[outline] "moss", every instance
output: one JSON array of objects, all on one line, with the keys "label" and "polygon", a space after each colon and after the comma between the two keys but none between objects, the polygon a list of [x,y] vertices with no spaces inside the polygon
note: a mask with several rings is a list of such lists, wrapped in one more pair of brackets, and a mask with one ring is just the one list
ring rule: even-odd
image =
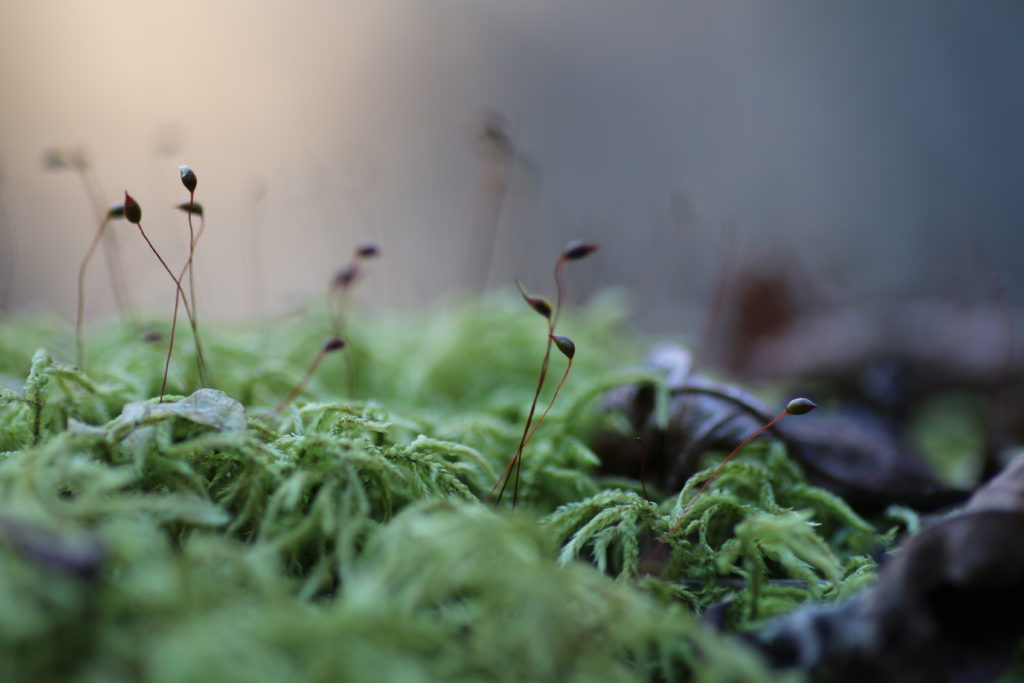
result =
[{"label": "moss", "polygon": [[[694,476],[682,492],[662,500],[644,499],[638,482],[600,479],[587,436],[602,420],[594,404],[607,387],[636,378],[641,351],[626,331],[619,305],[607,297],[563,326],[578,348],[573,377],[526,451],[518,509],[480,503],[518,444],[545,339],[536,319],[512,297],[498,296],[455,310],[349,322],[352,363],[329,357],[299,400],[275,417],[267,414],[300,377],[329,331],[329,321],[307,313],[265,329],[207,329],[204,348],[215,388],[199,390],[187,340],[177,345],[169,389],[182,395],[157,405],[164,345],[143,341],[140,331],[164,328],[107,324],[88,338],[89,375],[70,367],[71,333],[54,323],[4,321],[0,421],[0,677],[4,680],[142,681],[513,680],[778,680],[738,638],[720,635],[700,623],[699,612],[728,595],[735,603],[728,622],[737,629],[808,600],[833,600],[872,580],[874,565],[865,553],[890,539],[832,495],[810,486],[779,446],[753,447],[727,469],[677,532],[664,537],[711,469]],[[358,372],[357,396],[345,400],[350,366]]]}]

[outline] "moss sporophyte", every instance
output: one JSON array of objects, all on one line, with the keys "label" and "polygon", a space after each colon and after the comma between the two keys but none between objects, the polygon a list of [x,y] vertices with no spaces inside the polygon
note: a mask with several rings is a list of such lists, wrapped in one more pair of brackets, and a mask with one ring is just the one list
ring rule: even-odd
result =
[{"label": "moss sporophyte", "polygon": [[[739,639],[704,628],[695,615],[728,595],[740,627],[813,599],[837,599],[873,578],[869,551],[885,538],[839,499],[809,484],[776,442],[752,443],[720,473],[719,486],[696,502],[693,534],[666,533],[676,521],[676,492],[640,494],[641,482],[607,478],[588,443],[594,430],[614,426],[598,409],[604,391],[639,379],[621,365],[643,351],[621,335],[623,312],[612,299],[600,298],[573,320],[572,340],[545,325],[546,341],[573,364],[574,383],[563,381],[557,398],[565,413],[543,411],[524,435],[517,409],[535,395],[537,366],[514,350],[536,335],[534,317],[520,315],[522,300],[499,295],[458,309],[362,318],[347,331],[366,355],[361,387],[372,400],[344,400],[345,380],[325,373],[317,382],[300,382],[273,419],[252,419],[272,411],[294,376],[312,377],[318,361],[309,364],[310,340],[326,331],[316,358],[324,359],[354,341],[333,336],[321,300],[275,332],[275,355],[264,352],[261,329],[219,328],[206,360],[216,367],[218,387],[152,400],[163,370],[133,330],[110,325],[86,372],[34,347],[42,342],[59,349],[62,331],[4,320],[0,375],[24,380],[0,385],[0,566],[10,590],[0,593],[0,672],[9,680],[56,680],[69,675],[107,681],[126,671],[151,671],[179,679],[195,673],[263,681],[267,670],[310,682],[327,670],[346,678],[477,680],[647,680],[705,676],[743,681],[777,680]],[[514,514],[482,504],[512,452],[529,446],[519,500],[531,506]],[[647,567],[651,538],[664,537],[670,551],[663,566]],[[141,210],[126,200],[127,217],[143,225]],[[207,645],[233,633],[229,651]]]},{"label": "moss sporophyte", "polygon": [[[732,632],[757,630],[764,620],[816,601],[841,602],[875,579],[875,554],[918,520],[909,507],[866,519],[839,496],[811,484],[781,439],[756,439],[785,417],[814,410],[812,401],[795,398],[774,420],[729,391],[685,381],[682,386],[641,363],[644,346],[627,334],[622,300],[601,293],[569,321],[564,268],[597,252],[590,242],[567,243],[554,262],[555,301],[520,290],[490,293],[457,306],[388,314],[357,309],[349,296],[381,249],[374,243],[356,245],[328,284],[328,311],[320,294],[310,307],[271,324],[203,326],[209,345],[199,342],[195,262],[208,208],[196,201],[197,174],[181,166],[190,244],[184,265],[173,271],[143,229],[142,208],[130,193],[104,215],[80,265],[73,366],[69,331],[30,320],[0,320],[0,586],[0,680],[323,680],[325,670],[342,680],[785,681]],[[138,326],[108,323],[84,334],[84,281],[93,254],[120,218],[132,223],[175,285],[167,354],[152,344],[165,339],[161,328],[141,336]],[[692,468],[671,482],[673,439],[685,431],[670,401],[688,392],[719,400],[734,423],[721,461],[699,470],[701,458],[722,457],[711,448],[697,448]],[[195,340],[196,372],[171,373],[178,307],[185,308]],[[639,474],[610,472],[603,437],[641,459]],[[611,397],[639,395],[650,387],[650,407],[619,409]],[[547,382],[553,348],[567,360],[558,384]],[[724,632],[707,627],[700,614],[723,614]],[[345,373],[327,372],[338,351],[350,363]],[[511,482],[513,511],[497,505]],[[717,409],[698,428],[725,424]],[[361,369],[356,392],[353,351]]]}]

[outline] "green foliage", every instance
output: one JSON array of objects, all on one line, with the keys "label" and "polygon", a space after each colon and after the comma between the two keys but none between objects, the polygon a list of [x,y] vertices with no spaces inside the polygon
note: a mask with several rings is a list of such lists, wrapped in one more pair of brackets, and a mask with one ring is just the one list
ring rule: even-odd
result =
[{"label": "green foliage", "polygon": [[[263,681],[779,680],[740,641],[702,627],[696,613],[728,595],[736,601],[728,622],[738,628],[809,599],[839,599],[873,579],[875,567],[866,554],[888,539],[836,497],[809,485],[779,446],[752,446],[733,462],[677,528],[669,533],[712,467],[693,477],[682,492],[661,502],[640,496],[638,483],[602,480],[587,436],[601,421],[595,405],[607,388],[643,375],[629,366],[640,357],[622,333],[621,310],[609,299],[564,325],[578,349],[574,371],[557,404],[524,452],[519,509],[481,503],[519,443],[544,345],[544,326],[514,298],[497,296],[456,311],[430,311],[410,319],[350,319],[352,364],[332,353],[298,400],[277,416],[269,412],[300,378],[330,329],[318,315],[295,317],[272,335],[262,330],[206,329],[204,346],[216,389],[199,389],[187,341],[173,363],[168,402],[156,404],[165,345],[145,341],[140,331],[164,328],[109,325],[89,340],[89,374],[67,365],[73,346],[67,331],[40,322],[4,323],[0,371],[0,680]],[[345,401],[350,367],[357,368],[358,396]]]}]

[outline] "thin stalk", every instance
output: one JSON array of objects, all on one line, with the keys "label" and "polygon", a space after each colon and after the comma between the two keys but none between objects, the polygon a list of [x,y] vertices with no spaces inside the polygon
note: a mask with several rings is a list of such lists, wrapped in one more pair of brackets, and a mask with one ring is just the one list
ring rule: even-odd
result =
[{"label": "thin stalk", "polygon": [[316,356],[304,376],[293,388],[289,393],[275,408],[270,414],[270,416],[276,416],[303,391],[322,362],[326,355],[327,351],[321,349]]},{"label": "thin stalk", "polygon": [[[107,233],[107,239],[103,241],[108,274],[114,295],[115,303],[123,320],[132,307],[127,294],[121,256],[115,232]],[[102,199],[104,194],[88,163],[72,163],[71,167],[75,172],[81,183],[97,216],[105,216]]]},{"label": "thin stalk", "polygon": [[464,271],[465,287],[470,290],[476,288],[482,291],[487,288],[495,262],[496,254],[495,250],[510,179],[515,159],[515,145],[503,119],[495,114],[485,121],[479,137],[481,161],[484,165],[473,217],[472,230],[472,244],[467,253]]},{"label": "thin stalk", "polygon": [[[196,246],[205,226],[205,213],[202,219],[200,232],[194,233],[192,218],[194,210],[194,192],[190,192],[190,198],[188,208],[188,221],[190,240],[189,256],[178,277],[179,283],[187,270],[189,278],[189,296],[191,303],[191,311],[188,316],[196,348],[196,358],[200,381],[203,386],[208,386],[209,380],[205,358],[198,330],[196,301],[195,294],[193,261]],[[177,310],[177,304],[174,311],[176,316]]]},{"label": "thin stalk", "polygon": [[[549,320],[548,339],[538,385],[528,417],[521,442],[513,459],[516,465],[515,483],[513,489],[513,508],[517,503],[523,451],[542,421],[549,411],[571,368],[572,362],[570,357],[566,372],[556,389],[551,401],[538,421],[532,432],[529,431],[539,396],[546,378],[552,347],[554,343],[554,332],[564,301],[564,284],[561,277],[561,269],[567,261],[566,251],[557,260],[554,270],[554,276],[557,294],[556,305],[552,316]],[[499,501],[505,489],[504,485],[499,495]]]},{"label": "thin stalk", "polygon": [[[161,388],[159,402],[163,403],[169,371],[169,367],[172,355],[174,342],[174,337],[179,306],[180,302],[184,300],[184,297],[175,295],[175,300],[174,311],[172,317],[172,324],[169,347],[166,359]],[[179,285],[180,288],[180,280]]]},{"label": "thin stalk", "polygon": [[779,421],[788,414],[788,411],[784,411],[750,435],[735,448],[722,462],[715,470],[712,475],[704,484],[685,509],[683,513],[673,526],[669,531],[669,536],[673,533],[687,516],[695,504],[716,479],[727,464],[752,441]]},{"label": "thin stalk", "polygon": [[554,269],[554,277],[556,284],[556,304],[552,321],[550,326],[552,335],[557,324],[564,302],[565,290],[561,275],[561,269],[567,261],[564,253],[558,260]]},{"label": "thin stalk", "polygon": [[573,359],[569,358],[567,367],[552,396],[547,406],[533,427],[523,446],[524,449],[529,443],[554,404],[560,391],[568,377],[572,367]]},{"label": "thin stalk", "polygon": [[268,414],[268,417],[276,417],[288,405],[304,390],[324,359],[327,354],[337,350],[343,350],[346,345],[345,341],[340,337],[334,336],[323,345],[315,357],[307,371],[300,381],[296,384],[290,392],[275,408],[272,412]]},{"label": "thin stalk", "polygon": [[76,358],[78,369],[85,370],[83,327],[84,301],[84,281],[86,269],[110,222],[110,217],[105,215],[92,241],[80,266],[78,277],[78,296],[76,314],[76,330],[75,334],[76,346]]},{"label": "thin stalk", "polygon": [[[348,306],[348,287],[342,287],[337,292],[333,286],[328,289],[327,300],[328,315],[331,321],[335,335],[339,338],[343,338],[345,326],[345,312]],[[347,373],[346,380],[346,386],[347,394],[350,399],[354,398],[356,389],[355,362],[350,350],[345,348]]]},{"label": "thin stalk", "polygon": [[174,315],[172,319],[172,325],[170,334],[168,354],[162,384],[159,402],[163,401],[167,380],[170,360],[173,350],[176,328],[176,321],[179,302],[179,297],[184,304],[187,314],[191,320],[192,313],[189,309],[188,301],[180,284],[180,280],[176,277],[143,230],[141,222],[136,224],[142,236],[175,284],[176,288]]},{"label": "thin stalk", "polygon": [[798,398],[790,401],[782,412],[755,431],[740,443],[723,461],[715,470],[712,475],[704,484],[684,510],[682,514],[669,530],[665,536],[671,536],[686,518],[696,503],[716,479],[728,463],[753,440],[772,427],[787,415],[802,415],[812,411],[818,406],[806,398]]},{"label": "thin stalk", "polygon": [[197,311],[195,295],[193,262],[197,239],[193,228],[192,217],[194,209],[194,192],[190,192],[189,207],[187,214],[190,239],[190,244],[189,257],[187,262],[187,266],[189,277],[189,291],[193,314],[197,316]]},{"label": "thin stalk", "polygon": [[[376,243],[369,242],[358,246],[355,250],[352,262],[336,273],[328,288],[327,297],[328,316],[334,327],[335,338],[344,339],[346,320],[346,314],[350,305],[350,289],[362,275],[361,263],[368,259],[376,258],[380,254],[380,249]],[[354,358],[350,349],[345,349],[346,353],[347,379],[347,394],[350,399],[355,397],[357,384]]]},{"label": "thin stalk", "polygon": [[[548,338],[537,387],[520,442],[515,454],[506,466],[498,480],[484,499],[488,501],[500,485],[497,498],[499,502],[506,490],[511,469],[515,467],[515,483],[513,489],[513,507],[517,504],[522,462],[523,450],[550,409],[568,375],[574,351],[572,341],[554,334],[555,328],[564,300],[564,286],[561,276],[561,270],[566,262],[583,258],[597,250],[597,246],[574,241],[567,245],[556,262],[554,274],[557,290],[557,305],[553,311],[551,306],[546,300],[528,296],[519,281],[516,283],[525,301],[538,313],[548,320]],[[557,344],[570,361],[565,374],[556,389],[551,401],[531,433],[537,403],[545,382],[549,365],[552,346]],[[569,345],[563,349],[563,344]]]},{"label": "thin stalk", "polygon": [[485,498],[485,502],[490,499],[496,488],[501,484],[496,500],[500,502],[507,487],[511,468],[516,467],[515,485],[513,489],[513,508],[516,504],[518,496],[518,487],[521,469],[521,460],[522,452],[529,434],[537,403],[545,381],[553,342],[549,339],[542,364],[538,383],[521,439],[520,443],[513,458],[509,461],[495,485]]}]

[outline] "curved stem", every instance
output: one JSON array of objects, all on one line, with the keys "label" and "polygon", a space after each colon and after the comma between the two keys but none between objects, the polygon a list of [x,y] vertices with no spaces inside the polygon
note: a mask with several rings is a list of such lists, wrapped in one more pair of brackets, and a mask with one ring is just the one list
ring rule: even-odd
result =
[{"label": "curved stem", "polygon": [[194,274],[193,263],[196,244],[196,238],[193,227],[192,220],[192,216],[194,208],[194,192],[190,192],[189,208],[188,213],[188,222],[190,241],[189,257],[186,266],[188,270],[189,278],[189,290],[193,314],[197,316],[197,311],[194,284]]},{"label": "curved stem", "polygon": [[314,359],[306,373],[285,398],[275,408],[269,415],[272,417],[277,415],[302,392],[322,362],[329,350],[322,348]]},{"label": "curved stem", "polygon": [[179,303],[185,299],[179,296],[175,296],[175,301],[174,312],[172,318],[172,328],[170,338],[169,347],[166,359],[161,388],[160,395],[158,402],[162,403],[165,394],[169,371],[169,367],[172,355],[174,343],[174,334],[179,306]]},{"label": "curved stem", "polygon": [[670,535],[676,531],[696,503],[710,486],[717,478],[721,472],[731,459],[741,451],[752,441],[764,432],[773,426],[784,417],[789,414],[787,410],[783,410],[783,412],[762,426],[743,441],[729,454],[715,470],[712,475],[704,484],[693,499],[687,506],[680,517],[670,529],[666,535]]},{"label": "curved stem", "polygon": [[552,334],[555,326],[559,318],[564,302],[564,285],[561,276],[561,270],[566,261],[564,254],[557,261],[554,271],[554,277],[556,284],[557,295],[555,312],[550,326],[550,330]]},{"label": "curved stem", "polygon": [[167,377],[167,371],[169,367],[170,358],[173,350],[176,328],[176,322],[179,303],[179,298],[184,304],[190,320],[192,316],[188,306],[188,301],[180,284],[180,278],[176,278],[174,274],[145,233],[140,223],[136,223],[140,233],[152,251],[173,281],[176,287],[175,305],[170,334],[169,347],[160,399],[162,403]]},{"label": "curved stem", "polygon": [[521,439],[520,443],[513,457],[506,466],[498,480],[484,499],[486,503],[500,486],[496,500],[500,501],[506,489],[512,468],[516,466],[516,482],[513,495],[513,507],[516,503],[518,488],[519,476],[521,469],[521,458],[523,449],[529,433],[538,400],[544,384],[553,343],[549,336],[538,383]]},{"label": "curved stem", "polygon": [[[107,268],[117,308],[123,320],[131,306],[130,302],[126,294],[122,262],[115,238],[115,233],[110,233],[109,237],[104,243]],[[105,210],[103,206],[103,191],[88,165],[74,165],[73,168],[81,183],[97,217],[105,221]]]},{"label": "curved stem", "polygon": [[[201,383],[205,386],[209,384],[206,362],[198,330],[196,301],[195,294],[193,261],[195,250],[201,230],[198,235],[194,232],[192,218],[194,207],[194,192],[190,192],[190,197],[188,215],[188,221],[190,240],[189,257],[178,278],[179,283],[187,269],[189,277],[189,292],[191,304],[191,312],[188,316],[196,348],[197,367]],[[205,228],[205,217],[201,227]]]},{"label": "curved stem", "polygon": [[76,344],[76,355],[77,365],[80,370],[85,370],[84,353],[83,326],[84,302],[84,281],[86,269],[110,222],[109,217],[104,217],[88,249],[80,267],[78,277],[78,295],[76,315],[76,330],[75,334]]},{"label": "curved stem", "polygon": [[522,447],[524,448],[527,446],[554,404],[559,392],[567,379],[572,367],[573,359],[569,358],[567,367],[552,396],[547,406],[537,421]]}]

